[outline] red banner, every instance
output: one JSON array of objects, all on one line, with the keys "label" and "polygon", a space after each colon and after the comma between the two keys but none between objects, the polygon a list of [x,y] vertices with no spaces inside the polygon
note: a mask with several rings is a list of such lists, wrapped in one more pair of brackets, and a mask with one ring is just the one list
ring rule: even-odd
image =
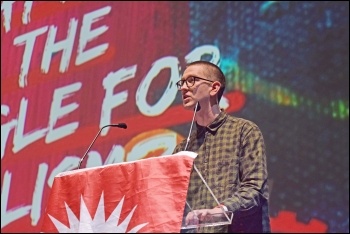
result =
[{"label": "red banner", "polygon": [[130,162],[115,164],[60,173],[55,178],[45,215],[42,232],[112,232],[116,233],[129,232],[151,232],[155,233],[166,232],[180,232],[190,173],[196,153],[183,151],[177,154],[156,157]]}]

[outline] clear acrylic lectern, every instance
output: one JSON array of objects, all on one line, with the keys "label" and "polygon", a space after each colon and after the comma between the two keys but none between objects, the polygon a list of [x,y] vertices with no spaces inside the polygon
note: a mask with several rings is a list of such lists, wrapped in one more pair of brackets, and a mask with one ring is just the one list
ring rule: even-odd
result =
[{"label": "clear acrylic lectern", "polygon": [[[186,200],[184,216],[183,217],[181,228],[182,230],[187,229],[195,229],[201,227],[207,227],[225,225],[230,225],[232,222],[233,217],[233,213],[230,211],[225,211],[223,207],[222,209],[222,213],[207,215],[204,219],[203,217],[199,217],[196,213],[196,208],[191,206],[187,200]],[[196,164],[192,164],[194,169],[198,174],[215,201],[216,201],[217,205],[221,205],[220,204],[216,197],[195,165]],[[190,215],[191,219],[187,222],[186,219],[187,215]],[[212,208],[214,207],[208,207],[208,209]]]}]

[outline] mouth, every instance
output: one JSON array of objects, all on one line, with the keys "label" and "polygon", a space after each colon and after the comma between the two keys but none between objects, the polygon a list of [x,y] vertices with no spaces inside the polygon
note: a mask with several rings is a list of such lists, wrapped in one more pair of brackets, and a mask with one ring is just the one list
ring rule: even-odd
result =
[{"label": "mouth", "polygon": [[187,105],[185,106],[189,105],[192,105],[193,103],[193,98],[191,96],[185,95],[183,97],[183,105]]},{"label": "mouth", "polygon": [[186,99],[192,98],[191,97],[187,95],[183,95],[182,98],[185,102]]}]

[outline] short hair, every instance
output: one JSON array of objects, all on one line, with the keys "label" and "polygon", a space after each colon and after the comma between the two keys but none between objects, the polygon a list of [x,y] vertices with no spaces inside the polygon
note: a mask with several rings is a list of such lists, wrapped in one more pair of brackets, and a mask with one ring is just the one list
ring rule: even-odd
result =
[{"label": "short hair", "polygon": [[219,102],[224,92],[226,84],[226,80],[225,76],[219,66],[207,61],[203,61],[201,60],[199,61],[195,61],[188,64],[187,67],[194,65],[201,65],[205,67],[205,69],[206,75],[210,78],[215,81],[219,81],[221,84],[220,91],[219,89],[218,96],[218,100]]}]

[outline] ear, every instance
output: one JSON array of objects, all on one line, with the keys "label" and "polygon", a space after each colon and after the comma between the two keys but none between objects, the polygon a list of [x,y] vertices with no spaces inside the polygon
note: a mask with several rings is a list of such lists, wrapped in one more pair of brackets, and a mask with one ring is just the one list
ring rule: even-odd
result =
[{"label": "ear", "polygon": [[218,81],[214,81],[212,84],[212,90],[210,91],[210,95],[213,96],[217,95],[221,87],[221,83]]}]

